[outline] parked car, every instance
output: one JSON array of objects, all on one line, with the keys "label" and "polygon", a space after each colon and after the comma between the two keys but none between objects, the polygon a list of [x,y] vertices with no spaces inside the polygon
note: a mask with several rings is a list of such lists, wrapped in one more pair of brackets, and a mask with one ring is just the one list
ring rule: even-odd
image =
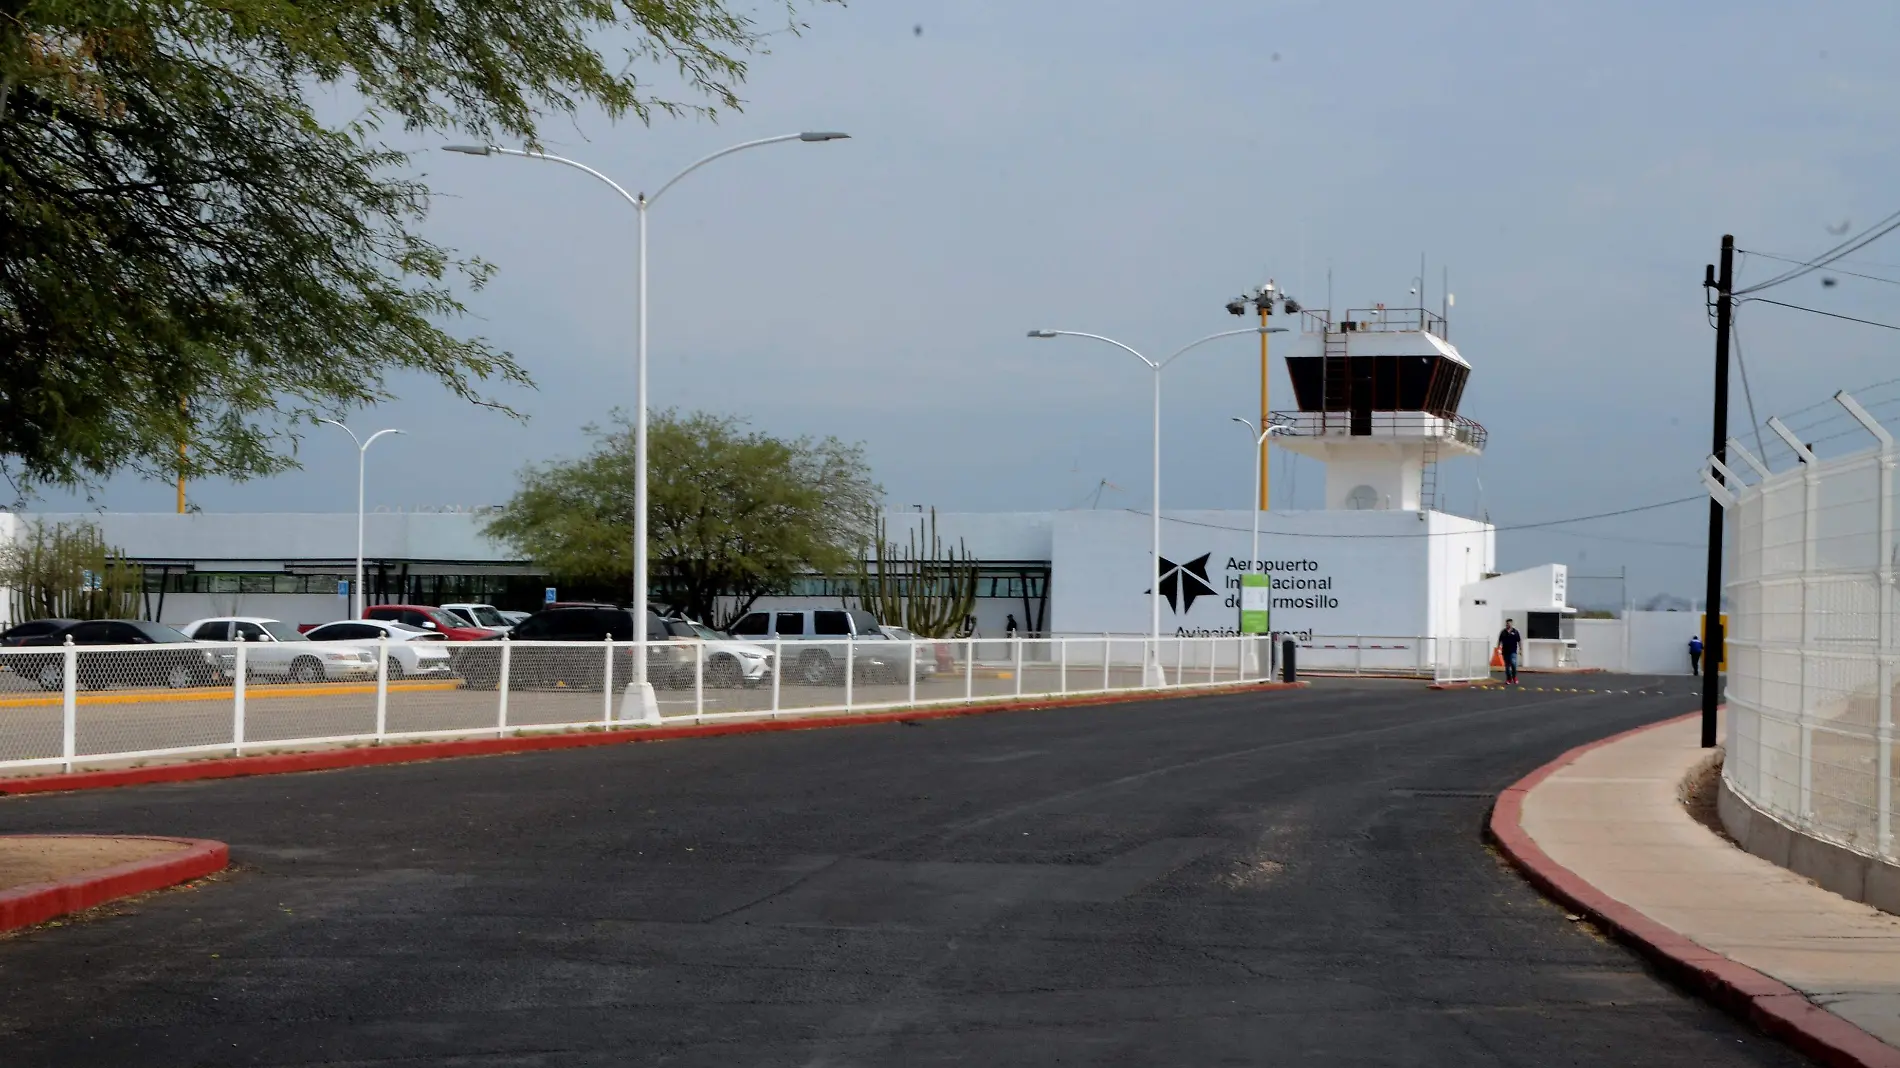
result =
[{"label": "parked car", "polygon": [[764,646],[734,640],[714,629],[683,618],[670,618],[665,621],[669,632],[673,637],[702,643],[704,647],[704,685],[717,687],[756,686],[770,681],[774,668],[772,651]]},{"label": "parked car", "polygon": [[906,628],[893,626],[881,626],[881,631],[889,638],[895,641],[919,643],[917,657],[917,674],[919,679],[929,678],[939,673],[948,674],[954,670],[954,658],[951,648],[948,644],[921,638]]},{"label": "parked car", "polygon": [[842,683],[848,643],[855,678],[866,681],[905,681],[909,666],[908,651],[891,643],[872,614],[860,609],[785,609],[747,612],[728,631],[736,639],[766,643],[770,641],[824,643],[783,654],[785,677],[810,685]]},{"label": "parked car", "polygon": [[511,628],[529,618],[532,613],[508,610],[502,610],[499,614],[506,620]]},{"label": "parked car", "polygon": [[[77,659],[75,685],[90,689],[163,687],[172,688],[212,685],[226,680],[226,670],[218,652],[204,647],[173,627],[147,621],[119,620],[80,621],[65,628],[25,639],[19,648],[34,649],[64,646],[68,637],[78,648],[116,646],[125,648],[81,652]],[[64,688],[64,654],[55,652],[44,657],[28,656],[14,660],[14,670],[50,691]]]},{"label": "parked car", "polygon": [[[634,615],[630,609],[599,606],[547,608],[517,625],[510,634],[510,689],[564,686],[599,689],[603,683],[607,659],[593,650],[577,647],[535,647],[538,642],[631,642],[634,636]],[[694,651],[673,640],[663,620],[649,612],[646,623],[647,648],[647,681],[657,686],[691,685],[694,671]],[[480,660],[465,654],[461,672],[473,685],[492,687],[498,684],[499,656],[490,655],[492,647],[482,647]],[[633,647],[616,646],[613,673],[614,685],[619,686],[633,678]]]},{"label": "parked car", "polygon": [[472,641],[499,638],[501,631],[471,625],[460,617],[439,607],[397,604],[370,605],[363,610],[363,619],[404,623],[411,626],[440,633],[450,641]]},{"label": "parked car", "polygon": [[0,648],[10,648],[22,645],[27,639],[59,632],[73,625],[77,620],[53,618],[48,618],[23,622],[0,632]]},{"label": "parked car", "polygon": [[[184,634],[199,642],[245,642],[246,675],[285,679],[302,684],[334,680],[374,678],[377,672],[374,656],[361,650],[315,646],[311,637],[282,621],[261,617],[219,617],[194,621],[180,628]],[[235,651],[223,650],[222,662],[230,674],[235,675]]]},{"label": "parked car", "polygon": [[500,610],[491,605],[483,603],[449,603],[439,606],[444,610],[453,614],[473,626],[504,632],[512,628],[514,622],[509,620]]},{"label": "parked car", "polygon": [[438,632],[382,620],[342,620],[315,627],[306,635],[310,640],[362,648],[373,665],[376,648],[388,639],[386,678],[392,681],[410,677],[445,677],[454,674],[453,656],[447,638]]}]

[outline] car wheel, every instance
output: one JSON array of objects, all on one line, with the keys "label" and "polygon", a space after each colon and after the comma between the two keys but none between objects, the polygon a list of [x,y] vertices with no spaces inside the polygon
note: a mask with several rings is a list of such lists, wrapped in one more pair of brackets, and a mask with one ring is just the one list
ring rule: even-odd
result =
[{"label": "car wheel", "polygon": [[35,680],[42,689],[51,691],[63,689],[64,682],[63,667],[59,661],[48,661],[40,666],[35,676]]},{"label": "car wheel", "polygon": [[163,681],[166,687],[172,689],[180,689],[192,686],[198,682],[196,673],[188,666],[182,663],[169,666],[166,670]]},{"label": "car wheel", "polygon": [[708,685],[723,688],[731,688],[739,686],[743,681],[743,673],[737,659],[729,655],[722,654],[714,657],[706,666],[706,681]]},{"label": "car wheel", "polygon": [[799,661],[799,676],[801,681],[808,685],[823,685],[830,681],[832,674],[832,663],[829,654],[819,650],[810,650],[801,655]]},{"label": "car wheel", "polygon": [[290,671],[290,677],[293,682],[306,684],[320,682],[325,679],[325,674],[322,664],[314,658],[308,657],[302,657],[293,662]]},{"label": "car wheel", "polygon": [[388,656],[385,663],[386,680],[391,681],[402,680],[405,676],[405,672],[399,660],[393,656]]}]

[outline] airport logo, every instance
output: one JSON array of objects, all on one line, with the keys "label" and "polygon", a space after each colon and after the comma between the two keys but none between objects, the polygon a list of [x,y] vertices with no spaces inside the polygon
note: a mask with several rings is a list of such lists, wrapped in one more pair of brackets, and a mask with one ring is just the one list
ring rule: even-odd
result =
[{"label": "airport logo", "polygon": [[1208,577],[1207,568],[1210,552],[1184,564],[1177,564],[1162,556],[1158,562],[1159,591],[1175,614],[1191,611],[1194,601],[1203,596],[1218,596]]}]

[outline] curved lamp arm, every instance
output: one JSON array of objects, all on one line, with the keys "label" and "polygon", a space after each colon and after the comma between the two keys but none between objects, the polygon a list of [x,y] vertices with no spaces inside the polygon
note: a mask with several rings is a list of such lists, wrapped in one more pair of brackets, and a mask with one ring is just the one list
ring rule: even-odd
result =
[{"label": "curved lamp arm", "polygon": [[1083,332],[1059,330],[1030,330],[1027,336],[1034,338],[1052,338],[1064,336],[1085,338],[1100,341],[1117,347],[1133,355],[1152,369],[1158,370],[1162,365],[1157,363],[1130,346],[1103,335]]},{"label": "curved lamp arm", "polygon": [[1158,368],[1167,366],[1187,352],[1205,343],[1224,338],[1243,335],[1256,335],[1273,331],[1268,328],[1253,327],[1220,332],[1196,340],[1177,350],[1158,364]]},{"label": "curved lamp arm", "polygon": [[641,206],[641,200],[603,173],[587,165],[574,160],[542,152],[508,148],[490,145],[479,146],[452,145],[443,147],[445,151],[471,155],[503,155],[544,160],[561,164],[580,170],[604,182],[636,208]]},{"label": "curved lamp arm", "polygon": [[660,186],[658,190],[645,198],[649,204],[656,200],[674,185],[689,174],[711,161],[746,149],[795,140],[810,142],[818,142],[850,138],[848,134],[828,131],[808,131],[799,133],[787,134],[754,140],[731,146],[708,155],[690,164]]}]

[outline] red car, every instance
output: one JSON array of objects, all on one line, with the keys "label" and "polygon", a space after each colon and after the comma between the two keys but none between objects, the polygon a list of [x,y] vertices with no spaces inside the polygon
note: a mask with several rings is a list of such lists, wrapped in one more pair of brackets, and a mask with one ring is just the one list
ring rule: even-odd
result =
[{"label": "red car", "polygon": [[476,641],[500,637],[500,631],[470,625],[459,617],[439,607],[427,606],[385,604],[368,606],[363,610],[363,618],[402,623],[439,633],[451,641]]}]

